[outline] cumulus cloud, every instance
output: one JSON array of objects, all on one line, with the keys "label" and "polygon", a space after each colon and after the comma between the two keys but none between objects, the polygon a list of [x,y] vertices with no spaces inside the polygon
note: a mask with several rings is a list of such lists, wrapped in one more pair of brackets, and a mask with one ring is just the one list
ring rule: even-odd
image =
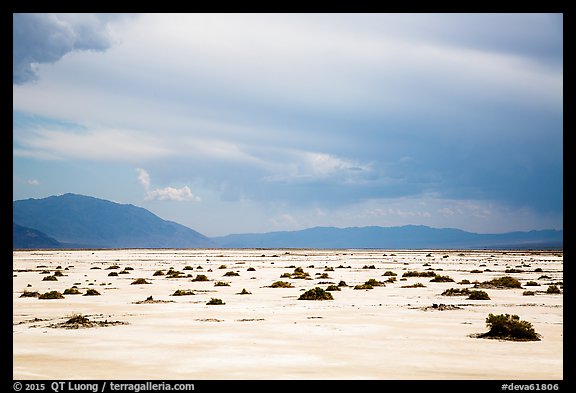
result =
[{"label": "cumulus cloud", "polygon": [[185,201],[201,202],[201,198],[193,194],[191,190],[187,185],[180,188],[167,187],[150,190],[151,180],[149,173],[145,170],[141,168],[137,168],[138,180],[145,190],[145,200],[162,200]]},{"label": "cumulus cloud", "polygon": [[41,63],[54,63],[70,52],[80,50],[87,50],[104,51],[112,45],[112,39],[110,23],[124,16],[113,14],[92,14],[14,13],[13,18],[13,84],[23,84],[37,79],[37,66]]}]

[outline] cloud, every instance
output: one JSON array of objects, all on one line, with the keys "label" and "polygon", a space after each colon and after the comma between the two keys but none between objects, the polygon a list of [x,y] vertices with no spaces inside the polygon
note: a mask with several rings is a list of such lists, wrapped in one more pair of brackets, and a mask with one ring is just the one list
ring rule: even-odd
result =
[{"label": "cloud", "polygon": [[27,181],[27,184],[35,186],[40,184],[40,182],[36,179],[31,179]]},{"label": "cloud", "polygon": [[145,200],[162,200],[185,201],[201,202],[201,198],[193,194],[188,186],[184,186],[180,188],[166,187],[161,189],[159,188],[152,190],[150,190],[151,179],[149,173],[145,170],[141,168],[137,168],[136,170],[138,174],[138,180],[144,188],[146,193]]},{"label": "cloud", "polygon": [[69,52],[83,50],[106,51],[112,44],[112,39],[110,23],[124,16],[116,14],[63,14],[13,13],[13,84],[23,84],[38,79],[37,66],[41,63],[52,63],[56,62]]}]

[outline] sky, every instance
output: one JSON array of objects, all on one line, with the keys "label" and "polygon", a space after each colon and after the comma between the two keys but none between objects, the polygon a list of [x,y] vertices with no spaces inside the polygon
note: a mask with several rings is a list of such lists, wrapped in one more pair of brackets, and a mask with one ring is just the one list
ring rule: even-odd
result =
[{"label": "sky", "polygon": [[13,14],[13,200],[75,193],[143,207],[162,218],[183,224],[208,236],[301,229],[318,226],[345,227],[419,225],[487,233],[563,228],[563,14],[476,14],[322,13],[312,14]]}]

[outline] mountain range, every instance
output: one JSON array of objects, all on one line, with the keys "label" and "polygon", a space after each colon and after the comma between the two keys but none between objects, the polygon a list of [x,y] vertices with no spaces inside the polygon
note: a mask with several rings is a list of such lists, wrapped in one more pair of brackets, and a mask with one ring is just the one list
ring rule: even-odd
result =
[{"label": "mountain range", "polygon": [[174,222],[164,220],[143,208],[128,204],[121,204],[88,196],[72,194],[66,194],[40,199],[27,199],[13,202],[13,249],[48,248],[335,248],[427,249],[442,248],[446,249],[517,248],[563,248],[563,230],[540,230],[494,234],[479,234],[452,228],[436,228],[420,225],[408,225],[396,227],[352,227],[348,228],[318,227],[295,231],[243,234],[209,238],[194,230]]}]

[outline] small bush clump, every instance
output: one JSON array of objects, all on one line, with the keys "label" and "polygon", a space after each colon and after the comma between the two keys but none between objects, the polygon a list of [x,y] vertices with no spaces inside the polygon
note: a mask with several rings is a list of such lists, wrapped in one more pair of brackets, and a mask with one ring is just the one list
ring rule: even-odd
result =
[{"label": "small bush clump", "polygon": [[319,287],[315,287],[315,288],[309,290],[303,293],[298,299],[299,300],[333,300],[333,298],[332,294]]},{"label": "small bush clump", "polygon": [[272,288],[293,288],[292,284],[288,282],[282,281],[276,281],[269,286]]},{"label": "small bush clump", "polygon": [[416,288],[427,287],[424,284],[420,283],[414,283],[416,284],[401,286],[401,288]]},{"label": "small bush clump", "polygon": [[205,304],[210,305],[221,305],[226,304],[221,300],[223,299],[216,298],[212,298]]},{"label": "small bush clump", "polygon": [[466,288],[462,289],[456,288],[450,288],[446,290],[440,295],[447,296],[467,296],[471,294],[470,290]]},{"label": "small bush clump", "polygon": [[157,270],[153,275],[154,276],[163,276],[164,274],[165,273],[161,270]]},{"label": "small bush clump", "polygon": [[19,296],[22,297],[39,297],[39,293],[35,291],[30,291],[24,290],[24,292]]},{"label": "small bush clump", "polygon": [[191,281],[209,281],[208,277],[205,275],[201,274],[197,274],[195,278]]},{"label": "small bush clump", "polygon": [[45,276],[42,281],[58,281],[56,277],[57,276]]},{"label": "small bush clump", "polygon": [[150,282],[146,281],[147,280],[143,278],[139,278],[135,280],[130,284],[133,285],[148,284],[152,284]]},{"label": "small bush clump", "polygon": [[521,320],[518,315],[502,314],[499,315],[489,314],[486,320],[486,324],[490,329],[488,332],[478,335],[478,337],[485,338],[493,338],[518,341],[540,341],[540,335],[536,333],[531,323]]},{"label": "small bush clump", "polygon": [[546,291],[546,293],[551,294],[560,294],[561,292],[557,285],[549,285]]},{"label": "small bush clump", "polygon": [[339,287],[335,285],[329,285],[326,289],[326,291],[341,291],[340,287]]},{"label": "small bush clump", "polygon": [[524,296],[533,296],[535,295],[535,291],[525,291],[521,294]]},{"label": "small bush clump", "polygon": [[252,293],[248,291],[247,291],[244,287],[241,292],[237,294],[243,295],[247,295]]},{"label": "small bush clump", "polygon": [[365,283],[366,284],[363,284],[355,285],[353,289],[356,290],[361,290],[365,289],[366,290],[373,289],[373,286]]},{"label": "small bush clump", "polygon": [[88,289],[84,295],[82,296],[96,296],[101,295],[97,290],[93,289]]},{"label": "small bush clump", "polygon": [[486,288],[521,288],[521,283],[515,278],[508,276],[502,276],[504,277],[497,278],[477,284],[476,283],[475,287]]},{"label": "small bush clump", "polygon": [[451,277],[447,276],[444,276],[436,274],[433,279],[430,280],[430,282],[454,282],[454,281]]},{"label": "small bush clump", "polygon": [[484,291],[478,290],[472,290],[469,295],[468,300],[490,300],[490,298],[488,294]]},{"label": "small bush clump", "polygon": [[386,285],[382,282],[378,281],[375,279],[371,278],[365,282],[365,285],[369,285],[374,287],[375,286],[384,286]]},{"label": "small bush clump", "polygon": [[55,291],[51,291],[43,294],[39,295],[38,299],[64,299],[64,297],[61,292]]},{"label": "small bush clump", "polygon": [[222,281],[218,281],[216,282],[215,282],[214,286],[229,286],[231,285],[227,282]]},{"label": "small bush clump", "polygon": [[437,274],[431,271],[423,272],[413,271],[409,271],[402,274],[402,277],[433,277]]},{"label": "small bush clump", "polygon": [[225,272],[224,276],[239,276],[239,273],[232,271],[230,271],[226,273]]},{"label": "small bush clump", "polygon": [[70,288],[64,290],[64,295],[70,295],[77,294],[81,294],[81,293],[76,286],[74,286]]},{"label": "small bush clump", "polygon": [[184,296],[195,295],[195,293],[190,290],[186,290],[178,289],[171,295],[174,296]]}]

